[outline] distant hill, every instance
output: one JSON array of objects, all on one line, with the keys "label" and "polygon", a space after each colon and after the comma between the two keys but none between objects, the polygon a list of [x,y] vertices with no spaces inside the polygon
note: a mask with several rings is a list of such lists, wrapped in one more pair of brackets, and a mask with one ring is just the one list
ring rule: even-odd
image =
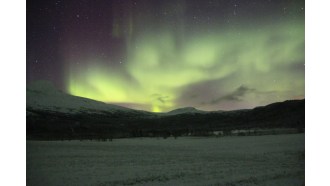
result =
[{"label": "distant hill", "polygon": [[180,114],[193,113],[204,113],[207,111],[202,111],[197,109],[193,107],[183,107],[185,108],[181,108],[170,111],[164,114],[165,115],[176,115]]},{"label": "distant hill", "polygon": [[305,100],[293,100],[275,103],[268,105],[251,109],[232,111],[203,111],[190,107],[181,108],[165,113],[154,113],[136,110],[75,96],[69,95],[57,90],[51,83],[44,81],[38,81],[27,86],[27,139],[72,139],[109,137],[113,138],[124,137],[153,136],[183,135],[190,133],[204,133],[208,131],[225,131],[237,129],[268,128],[294,128],[303,129],[305,126]]}]

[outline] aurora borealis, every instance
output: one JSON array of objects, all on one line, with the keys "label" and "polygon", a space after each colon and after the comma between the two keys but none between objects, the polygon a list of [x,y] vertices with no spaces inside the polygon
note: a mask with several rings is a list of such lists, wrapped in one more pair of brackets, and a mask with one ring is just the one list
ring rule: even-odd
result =
[{"label": "aurora borealis", "polygon": [[273,0],[251,1],[228,0],[224,1],[183,0],[161,1],[152,0],[98,1],[28,1],[27,16],[27,80],[47,79],[53,82],[61,89],[70,94],[133,108],[157,112],[163,112],[182,107],[195,107],[202,110],[226,110],[250,108],[257,106],[290,99],[300,99],[305,97],[304,48],[305,44],[304,19],[304,1],[277,1]]}]

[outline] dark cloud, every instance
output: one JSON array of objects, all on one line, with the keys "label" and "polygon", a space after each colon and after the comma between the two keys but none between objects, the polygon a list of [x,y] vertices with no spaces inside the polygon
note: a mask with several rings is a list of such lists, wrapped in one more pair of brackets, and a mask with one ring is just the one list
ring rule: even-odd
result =
[{"label": "dark cloud", "polygon": [[256,90],[251,88],[249,88],[243,85],[237,88],[237,89],[230,93],[224,96],[222,96],[218,98],[211,101],[210,104],[216,104],[222,101],[242,101],[242,99],[246,94],[256,92]]},{"label": "dark cloud", "polygon": [[161,96],[156,99],[162,103],[164,103],[168,101],[169,100],[169,96]]},{"label": "dark cloud", "polygon": [[289,65],[288,65],[287,69],[294,73],[296,73],[300,75],[304,75],[305,67],[305,63],[304,61],[300,62],[301,61],[293,63]]},{"label": "dark cloud", "polygon": [[177,99],[175,100],[177,104],[185,106],[190,106],[197,107],[202,104],[200,103],[205,101],[218,96],[218,95],[223,93],[219,89],[219,87],[223,87],[224,86],[223,81],[224,83],[225,78],[221,78],[219,79],[211,80],[198,82],[196,83],[189,84],[186,86],[177,91],[180,92]]},{"label": "dark cloud", "polygon": [[164,104],[169,101],[170,101],[170,97],[168,96],[166,96],[161,94],[155,93],[157,94],[152,94],[151,96],[153,99],[158,101]]}]

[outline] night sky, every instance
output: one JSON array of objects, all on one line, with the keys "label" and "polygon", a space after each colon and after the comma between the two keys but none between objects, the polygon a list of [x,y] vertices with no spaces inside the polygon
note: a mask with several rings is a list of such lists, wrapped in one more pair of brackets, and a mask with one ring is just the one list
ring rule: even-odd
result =
[{"label": "night sky", "polygon": [[58,88],[70,94],[133,108],[157,112],[169,111],[176,108],[189,106],[204,110],[224,110],[243,109],[291,99],[303,99],[305,95],[305,22],[305,1],[284,0],[161,0],[76,0],[27,0],[27,83],[37,80],[49,80]]}]

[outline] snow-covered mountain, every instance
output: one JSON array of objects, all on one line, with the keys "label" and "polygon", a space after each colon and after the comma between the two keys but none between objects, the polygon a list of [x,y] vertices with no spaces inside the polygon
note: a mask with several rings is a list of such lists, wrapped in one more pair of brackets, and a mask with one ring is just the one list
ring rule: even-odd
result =
[{"label": "snow-covered mountain", "polygon": [[50,82],[46,81],[37,81],[28,85],[26,93],[27,99],[26,105],[28,110],[41,110],[54,112],[67,113],[79,113],[83,112],[90,113],[108,112],[106,113],[129,112],[127,113],[136,112],[145,112],[143,111],[139,111],[119,106],[111,104],[107,104],[102,102],[80,97],[70,95],[62,92],[56,89]]},{"label": "snow-covered mountain", "polygon": [[27,120],[26,124],[28,138],[33,139],[89,139],[94,138],[115,137],[119,138],[124,137],[153,136],[176,135],[193,131],[201,134],[206,131],[210,131],[255,128],[304,128],[304,116],[305,100],[299,100],[285,101],[251,109],[231,111],[204,111],[198,110],[192,107],[187,107],[174,110],[167,113],[159,113],[159,114],[143,111],[135,110],[80,97],[69,95],[58,90],[50,83],[46,81],[38,81],[27,86]]},{"label": "snow-covered mountain", "polygon": [[185,108],[181,108],[170,111],[164,114],[165,115],[171,115],[186,114],[200,113],[204,113],[208,112],[206,111],[199,110],[193,107],[183,107]]}]

